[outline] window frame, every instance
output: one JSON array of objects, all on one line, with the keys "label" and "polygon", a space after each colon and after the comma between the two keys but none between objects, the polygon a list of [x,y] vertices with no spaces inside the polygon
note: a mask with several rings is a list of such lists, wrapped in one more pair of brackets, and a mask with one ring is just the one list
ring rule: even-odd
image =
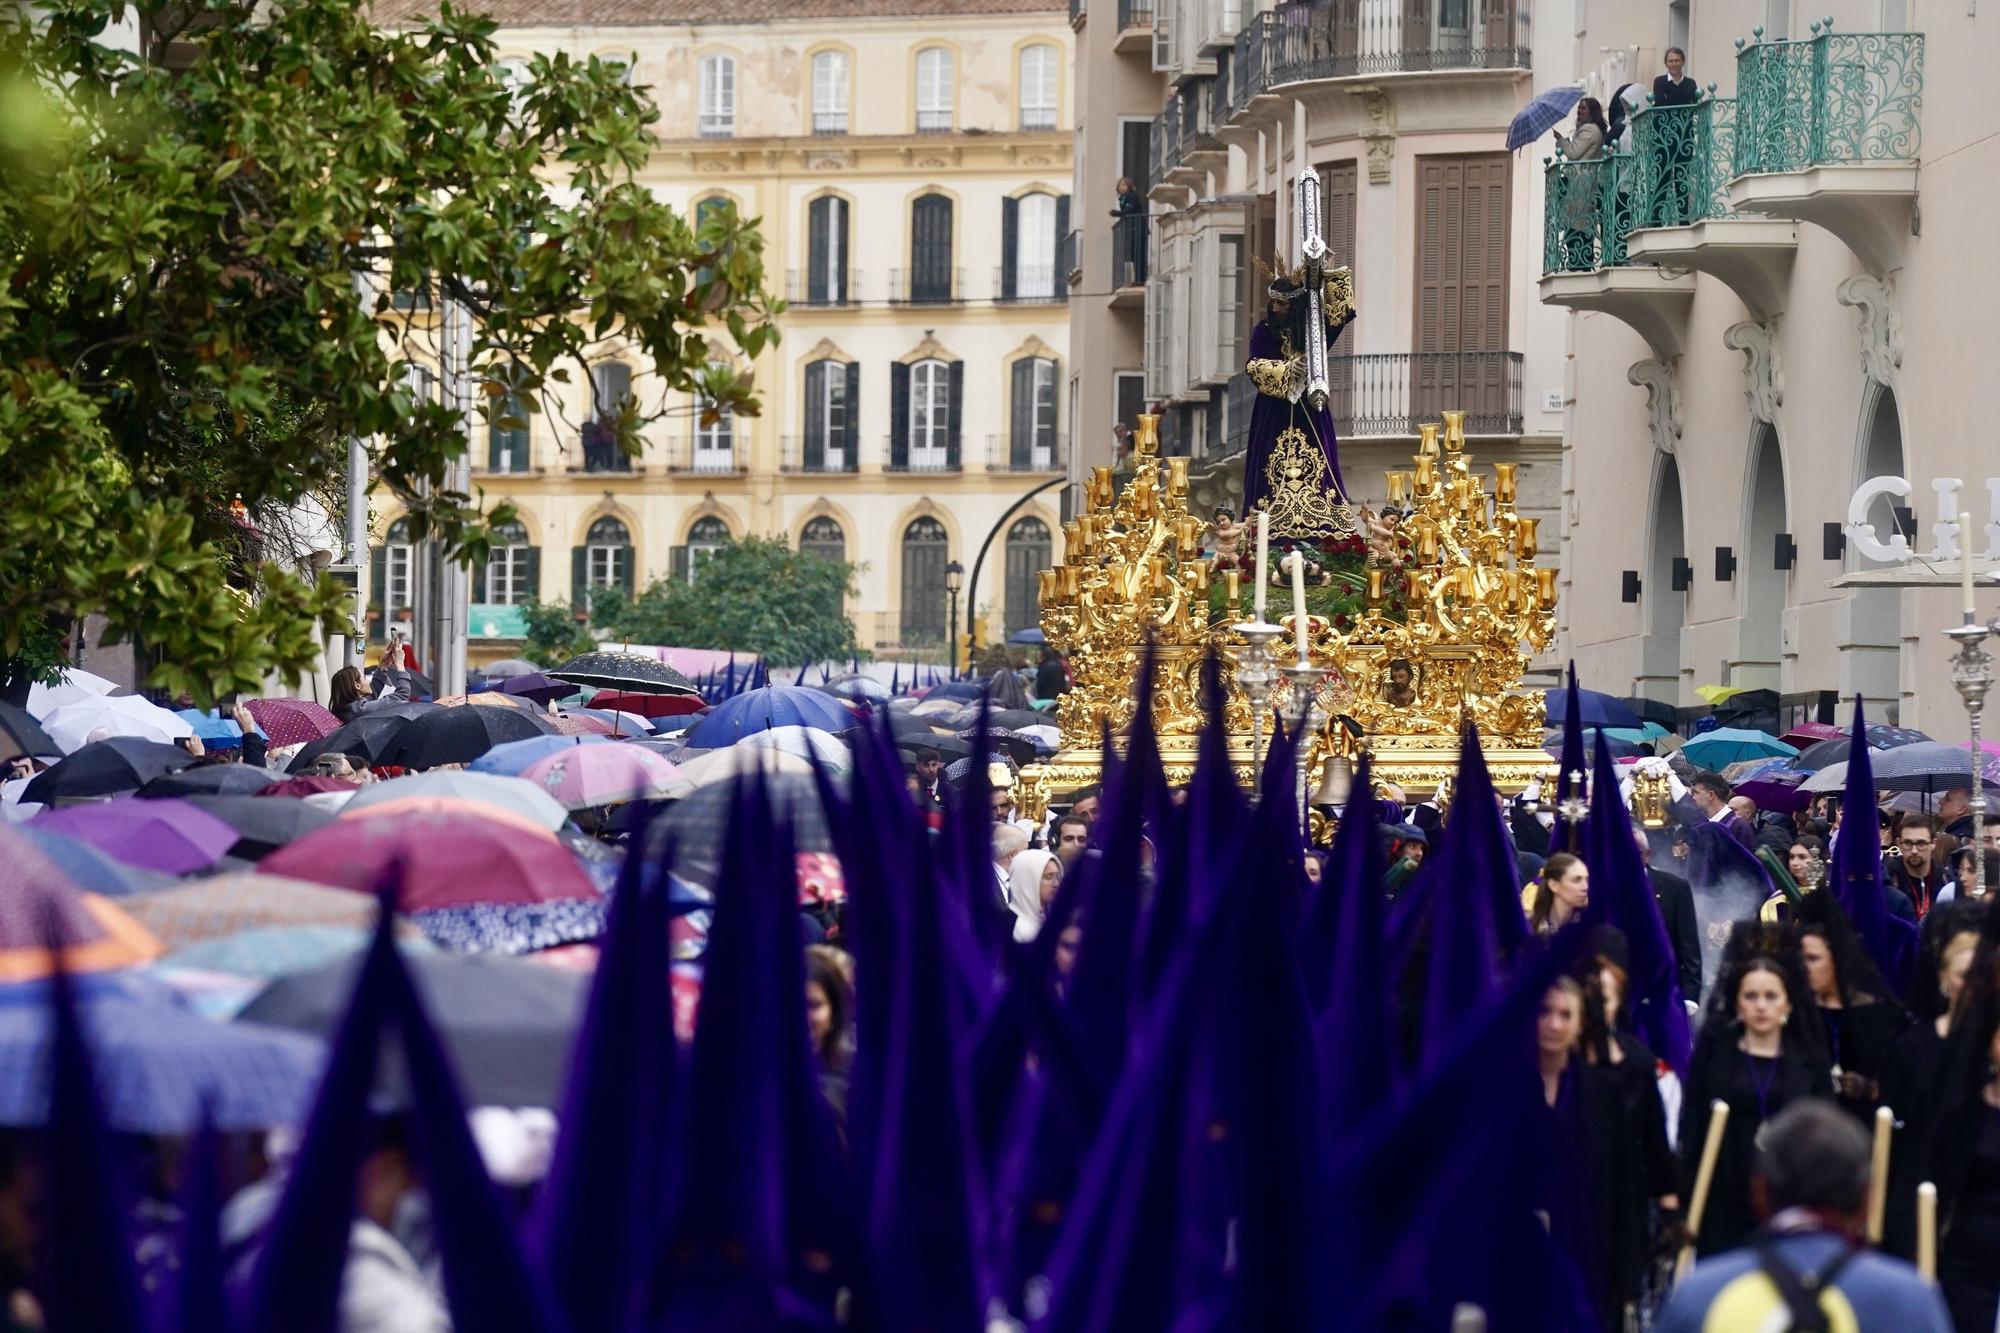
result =
[{"label": "window frame", "polygon": [[[914,54],[915,132],[920,133],[949,133],[955,129],[955,105],[956,53],[948,46],[932,45],[920,48]],[[935,69],[941,65],[941,77],[926,76],[926,61],[932,62]]]},{"label": "window frame", "polygon": [[[809,62],[809,84],[811,103],[811,132],[815,135],[836,135],[849,133],[850,124],[853,63],[849,53],[841,48],[826,48],[813,53]],[[822,62],[838,69],[837,79],[828,79],[823,87],[821,75]],[[822,106],[822,91],[832,94],[826,100],[832,104]]]},{"label": "window frame", "polygon": [[697,94],[697,136],[701,138],[734,138],[736,131],[737,62],[733,53],[717,51],[702,55],[698,63]]},{"label": "window frame", "polygon": [[[1055,234],[1059,196],[1035,189],[1015,200],[1014,223],[1014,300],[1053,300],[1058,294],[1056,260],[1059,239]],[[1043,215],[1030,222],[1031,211]],[[1035,281],[1038,273],[1047,276]]]},{"label": "window frame", "polygon": [[[624,569],[630,567],[634,548],[629,527],[614,515],[603,515],[592,523],[585,536],[585,593],[604,587],[624,587]],[[607,524],[616,529],[615,534],[607,529]],[[605,566],[600,578],[600,562]],[[606,540],[615,535],[618,540]]]},{"label": "window frame", "polygon": [[[1017,104],[1017,126],[1023,132],[1049,131],[1057,128],[1060,120],[1061,92],[1061,72],[1060,49],[1052,43],[1033,42],[1019,49],[1016,62]],[[1043,62],[1047,68],[1036,71],[1036,101],[1030,102],[1029,71],[1031,57]]]},{"label": "window frame", "polygon": [[927,357],[909,364],[909,386],[907,459],[911,471],[942,471],[949,467],[950,445],[950,362],[937,357]]},{"label": "window frame", "polygon": [[497,540],[490,546],[485,572],[485,596],[483,605],[521,605],[528,591],[528,567],[533,544],[524,525],[517,523],[495,525],[493,532],[497,538],[503,534],[509,539],[503,542]]},{"label": "window frame", "polygon": [[690,526],[685,547],[687,554],[686,564],[688,581],[692,583],[701,564],[714,557],[734,536],[726,521],[713,513],[697,518]]}]

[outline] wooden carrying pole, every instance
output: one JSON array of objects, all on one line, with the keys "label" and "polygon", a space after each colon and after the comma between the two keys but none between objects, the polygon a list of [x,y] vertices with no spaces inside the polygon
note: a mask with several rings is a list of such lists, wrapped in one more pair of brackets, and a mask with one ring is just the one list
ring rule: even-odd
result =
[{"label": "wooden carrying pole", "polygon": [[1871,1168],[1867,1205],[1866,1233],[1870,1244],[1879,1246],[1883,1238],[1891,1140],[1894,1123],[1892,1108],[1881,1106],[1875,1113]]},{"label": "wooden carrying pole", "polygon": [[1926,1279],[1934,1281],[1936,1274],[1936,1231],[1937,1189],[1934,1183],[1927,1181],[1919,1184],[1916,1197],[1917,1213],[1917,1236],[1916,1265],[1920,1274]]},{"label": "wooden carrying pole", "polygon": [[1675,1282],[1682,1280],[1694,1263],[1697,1242],[1714,1173],[1729,1115],[1729,1107],[1725,1101],[1717,1099],[1711,1102],[1711,1116],[1698,1165],[1687,1215],[1688,1238],[1677,1259],[1675,1270]]}]

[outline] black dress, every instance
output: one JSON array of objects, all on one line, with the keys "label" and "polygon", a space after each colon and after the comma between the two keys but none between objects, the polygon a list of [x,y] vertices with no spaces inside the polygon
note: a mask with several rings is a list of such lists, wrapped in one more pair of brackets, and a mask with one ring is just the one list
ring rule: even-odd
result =
[{"label": "black dress", "polygon": [[2000,1304],[2000,1111],[1986,1106],[1965,1160],[1963,1180],[1947,1221],[1942,1221],[1938,1262],[1938,1281],[1958,1333],[1993,1333]]},{"label": "black dress", "polygon": [[1915,1248],[1915,1192],[1926,1171],[1928,1138],[1937,1123],[1937,1075],[1947,1043],[1931,1021],[1921,1021],[1908,1028],[1894,1041],[1881,1081],[1882,1103],[1891,1109],[1897,1121],[1892,1143],[1889,1196],[1886,1202],[1884,1248],[1899,1257],[1913,1259]]},{"label": "black dress", "polygon": [[[1827,1036],[1827,1048],[1836,1070],[1858,1073],[1879,1085],[1885,1077],[1893,1046],[1907,1024],[1907,1013],[1897,1005],[1871,1001],[1836,1009],[1820,1008]],[[1881,1102],[1879,1097],[1850,1098],[1839,1094],[1836,1100],[1872,1130],[1874,1111]]]},{"label": "black dress", "polygon": [[1698,1046],[1685,1088],[1679,1142],[1681,1158],[1681,1198],[1691,1206],[1694,1183],[1708,1129],[1712,1099],[1727,1102],[1729,1114],[1697,1241],[1698,1254],[1708,1255],[1739,1246],[1759,1222],[1750,1204],[1749,1182],[1754,1161],[1756,1134],[1763,1122],[1800,1097],[1832,1095],[1827,1067],[1807,1059],[1790,1040],[1785,1042],[1778,1057],[1753,1057],[1739,1048],[1740,1026],[1733,1023]]}]

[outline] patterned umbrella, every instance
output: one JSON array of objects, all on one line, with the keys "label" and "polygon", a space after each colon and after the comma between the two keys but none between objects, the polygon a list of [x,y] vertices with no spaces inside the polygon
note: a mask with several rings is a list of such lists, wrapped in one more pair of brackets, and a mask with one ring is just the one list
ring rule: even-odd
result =
[{"label": "patterned umbrella", "polygon": [[130,895],[166,888],[178,882],[175,876],[122,863],[94,847],[32,821],[19,827],[18,832],[27,838],[80,888],[87,892],[122,899]]},{"label": "patterned umbrella", "polygon": [[520,827],[478,814],[454,812],[404,814],[391,818],[344,819],[265,858],[260,871],[366,892],[391,865],[401,864],[398,909],[410,913],[474,903],[530,902],[599,896],[568,849],[547,832]]},{"label": "patterned umbrella", "polygon": [[532,783],[568,810],[673,796],[687,788],[674,764],[657,754],[636,745],[601,744],[570,747],[538,759],[520,773],[521,780]]},{"label": "patterned umbrella", "polygon": [[[266,927],[198,941],[167,955],[158,962],[160,967],[220,972],[268,980],[309,971],[358,953],[366,947],[373,931],[367,926],[321,924]],[[435,946],[422,936],[414,934],[400,942],[405,951],[435,952]]]},{"label": "patterned umbrella", "polygon": [[44,732],[66,753],[75,753],[91,741],[122,737],[159,742],[173,741],[194,734],[191,725],[176,714],[137,696],[94,696],[55,708],[42,721]]},{"label": "patterned umbrella", "polygon": [[1968,748],[1930,741],[1901,746],[1885,752],[1872,766],[1876,784],[1882,790],[1936,793],[1971,786],[1974,758]]},{"label": "patterned umbrella", "polygon": [[[151,1135],[185,1135],[204,1121],[218,1131],[248,1131],[294,1124],[305,1110],[324,1061],[324,1045],[314,1037],[257,1026],[216,1024],[154,994],[128,994],[123,988],[100,984],[79,988],[79,1016],[90,1044],[93,1070],[110,1127],[121,1132]],[[41,1127],[48,1117],[51,1025],[43,986],[13,988],[0,1002],[0,1125]]]},{"label": "patterned umbrella", "polygon": [[415,798],[448,797],[509,812],[550,831],[560,828],[567,818],[567,810],[536,783],[517,777],[470,771],[443,771],[402,777],[365,786],[344,808],[342,818],[352,818],[374,807]]},{"label": "patterned umbrella", "polygon": [[261,873],[235,873],[216,876],[160,891],[134,895],[119,904],[137,922],[150,930],[164,948],[177,951],[203,940],[225,937],[251,930],[308,926],[330,926],[366,930],[376,918],[376,905],[366,895]]},{"label": "patterned umbrella", "polygon": [[89,743],[35,777],[19,798],[24,803],[54,804],[63,801],[85,799],[132,791],[163,775],[189,767],[195,759],[178,745],[127,738],[115,738]]},{"label": "patterned umbrella", "polygon": [[573,714],[562,714],[549,719],[555,734],[565,738],[604,740],[612,739],[613,727],[608,723],[596,717]]},{"label": "patterned umbrella", "polygon": [[594,651],[573,658],[546,674],[559,680],[637,693],[699,695],[699,689],[683,675],[665,662],[636,654],[606,651]]},{"label": "patterned umbrella", "polygon": [[1509,150],[1518,149],[1536,141],[1565,118],[1583,95],[1583,90],[1574,83],[1550,88],[1538,94],[1512,119],[1508,133],[1507,146]]},{"label": "patterned umbrella", "polygon": [[77,974],[129,967],[153,960],[161,952],[158,942],[131,917],[98,895],[81,892],[54,862],[19,832],[0,826],[0,983],[34,980],[50,976],[55,962],[48,945],[55,942],[66,970]]},{"label": "patterned umbrella", "polygon": [[248,701],[245,708],[264,731],[274,747],[311,743],[333,733],[342,724],[335,715],[315,701],[296,698],[274,698]]},{"label": "patterned umbrella", "polygon": [[43,812],[35,821],[38,827],[73,838],[128,864],[178,875],[210,869],[238,842],[238,832],[224,821],[181,798],[146,800],[130,796]]}]

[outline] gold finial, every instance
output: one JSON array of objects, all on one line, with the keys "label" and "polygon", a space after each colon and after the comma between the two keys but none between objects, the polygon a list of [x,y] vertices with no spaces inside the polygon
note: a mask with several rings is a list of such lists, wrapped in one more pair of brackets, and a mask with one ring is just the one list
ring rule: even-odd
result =
[{"label": "gold finial", "polygon": [[1465,438],[1463,423],[1465,414],[1463,410],[1449,410],[1442,413],[1444,421],[1444,446],[1447,452],[1458,453],[1464,448]]},{"label": "gold finial", "polygon": [[1437,457],[1438,452],[1438,442],[1439,426],[1435,423],[1421,423],[1419,427],[1420,440],[1419,445],[1419,456]]},{"label": "gold finial", "polygon": [[1133,435],[1133,455],[1140,458],[1150,457],[1156,454],[1158,445],[1157,426],[1160,417],[1156,414],[1142,413],[1137,416],[1137,428]]}]

